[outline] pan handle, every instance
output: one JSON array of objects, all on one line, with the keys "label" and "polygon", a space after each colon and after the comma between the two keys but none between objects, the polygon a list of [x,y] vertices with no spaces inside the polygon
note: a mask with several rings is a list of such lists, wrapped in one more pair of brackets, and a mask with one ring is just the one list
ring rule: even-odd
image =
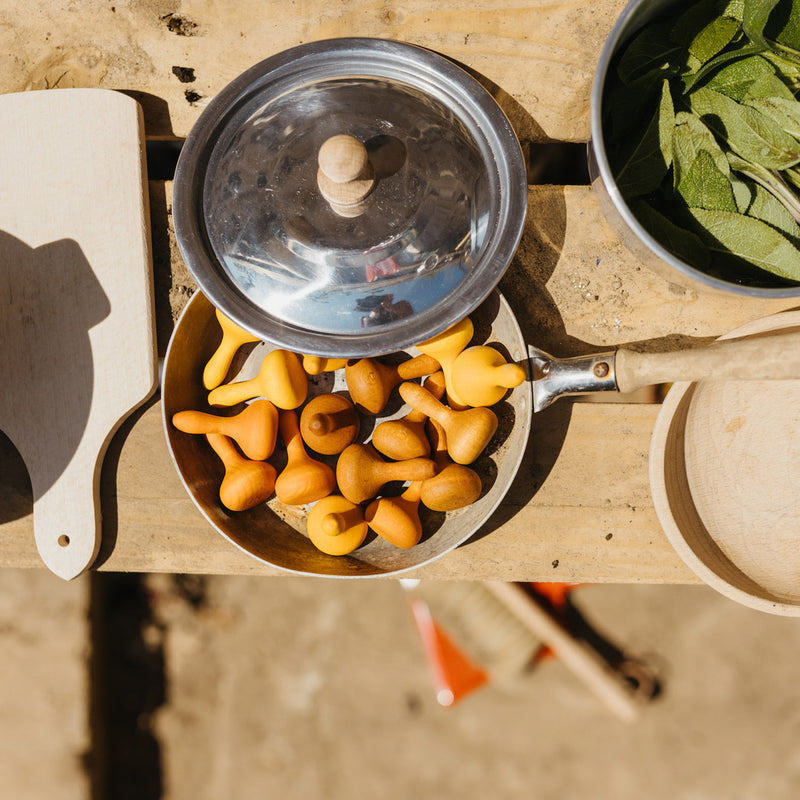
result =
[{"label": "pan handle", "polygon": [[660,353],[643,353],[622,348],[594,355],[557,359],[528,344],[535,412],[543,410],[560,396],[609,391],[631,392],[648,385],[688,381],[713,380],[769,380],[800,379],[800,327],[781,331],[718,341],[706,347]]},{"label": "pan handle", "polygon": [[622,349],[617,352],[615,372],[619,391],[628,392],[649,385],[682,381],[719,380],[779,380],[800,378],[800,328],[777,332],[771,332],[756,336],[720,340],[706,347],[680,351],[657,353],[643,353]]}]

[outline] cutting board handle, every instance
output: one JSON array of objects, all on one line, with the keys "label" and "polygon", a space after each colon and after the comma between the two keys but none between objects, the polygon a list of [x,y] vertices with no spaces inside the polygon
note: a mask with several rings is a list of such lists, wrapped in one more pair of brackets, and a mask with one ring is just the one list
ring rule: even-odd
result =
[{"label": "cutting board handle", "polygon": [[39,496],[34,485],[34,536],[39,553],[44,563],[53,573],[66,580],[71,580],[81,574],[94,562],[101,545],[101,520],[99,492],[99,473],[102,460],[100,456],[92,457],[79,450],[56,482]]}]

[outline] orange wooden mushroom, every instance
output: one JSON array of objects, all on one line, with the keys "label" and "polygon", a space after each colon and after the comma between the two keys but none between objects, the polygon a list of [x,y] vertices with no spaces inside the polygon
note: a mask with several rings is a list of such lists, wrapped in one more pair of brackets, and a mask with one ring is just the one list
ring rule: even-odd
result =
[{"label": "orange wooden mushroom", "polygon": [[305,443],[315,451],[324,455],[334,455],[339,453],[352,442],[358,434],[360,426],[359,416],[352,402],[345,395],[333,394],[322,394],[311,399],[302,410],[300,418],[300,432]]},{"label": "orange wooden mushroom", "polygon": [[349,363],[345,368],[345,377],[349,393],[357,408],[365,414],[378,414],[385,408],[393,388],[403,381],[422,377],[437,372],[440,368],[439,364],[432,356],[420,355],[393,367],[373,359],[365,358]]},{"label": "orange wooden mushroom", "polygon": [[318,375],[324,372],[335,371],[346,366],[348,359],[340,358],[329,358],[310,355],[302,355],[302,361],[303,367],[307,374],[312,375]]},{"label": "orange wooden mushroom", "polygon": [[273,492],[276,478],[276,469],[266,461],[253,461],[245,458],[239,453],[231,440],[222,434],[210,433],[205,435],[212,448],[223,462],[225,473],[219,489],[219,496],[223,505],[232,511],[241,511],[249,509],[267,500]]},{"label": "orange wooden mushroom", "polygon": [[399,390],[402,398],[412,407],[422,412],[439,423],[445,431],[449,454],[453,461],[460,464],[470,464],[476,459],[488,444],[498,427],[498,418],[492,410],[484,407],[455,410],[446,407],[433,396],[427,389],[414,383],[406,382],[401,385]]},{"label": "orange wooden mushroom", "polygon": [[417,349],[422,353],[430,355],[440,363],[444,376],[446,385],[448,402],[453,409],[464,409],[468,404],[458,394],[452,383],[452,366],[455,359],[469,344],[474,334],[474,327],[470,318],[466,317],[439,334],[417,345]]},{"label": "orange wooden mushroom", "polygon": [[421,483],[420,496],[422,504],[433,511],[446,512],[466,507],[477,500],[482,490],[482,481],[477,472],[469,467],[453,462],[448,454],[445,432],[439,423],[430,419],[428,423],[432,431],[434,458],[437,468],[436,475]]},{"label": "orange wooden mushroom", "polygon": [[383,538],[399,548],[407,549],[417,544],[422,537],[422,527],[419,512],[421,481],[413,481],[400,497],[383,497],[375,500],[367,506],[364,516],[368,526]]},{"label": "orange wooden mushroom", "polygon": [[296,412],[292,410],[281,410],[279,417],[279,424],[281,435],[285,443],[287,452],[287,465],[278,476],[275,485],[275,494],[280,501],[289,505],[301,505],[317,501],[334,492],[336,487],[336,478],[333,469],[326,464],[310,457],[306,452],[301,436]]},{"label": "orange wooden mushroom", "polygon": [[458,396],[471,407],[491,406],[500,401],[510,389],[519,385],[526,379],[526,373],[523,367],[515,363],[508,363],[501,353],[493,347],[482,345],[465,348],[454,360],[451,369],[451,382]]},{"label": "orange wooden mushroom", "polygon": [[386,483],[397,480],[402,481],[422,480],[432,477],[435,473],[435,464],[431,459],[419,458],[395,462],[386,462],[371,444],[351,444],[340,455],[337,463],[336,478],[340,492],[353,503],[362,503],[375,497]]},{"label": "orange wooden mushroom", "polygon": [[222,331],[222,340],[205,366],[203,374],[203,383],[206,389],[211,390],[220,385],[224,380],[239,348],[245,344],[259,342],[258,338],[239,326],[217,309],[215,309],[215,314]]},{"label": "orange wooden mushroom", "polygon": [[[426,431],[427,415],[412,408],[408,415],[396,420],[387,420],[380,423],[374,429],[371,442],[382,455],[394,460],[404,460],[412,458],[430,456],[431,446]],[[442,371],[438,371],[426,379],[424,385],[438,400],[444,395],[445,385]]]},{"label": "orange wooden mushroom", "polygon": [[239,446],[247,458],[258,461],[268,459],[274,451],[278,430],[278,410],[269,400],[259,399],[249,404],[244,410],[230,417],[225,417],[200,411],[190,410],[181,411],[173,415],[172,422],[177,429],[185,433],[196,434],[219,433],[232,438]]}]

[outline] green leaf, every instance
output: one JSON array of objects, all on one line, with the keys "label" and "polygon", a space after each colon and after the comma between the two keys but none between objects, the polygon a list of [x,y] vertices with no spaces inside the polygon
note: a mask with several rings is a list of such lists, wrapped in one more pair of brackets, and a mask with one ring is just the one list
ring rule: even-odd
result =
[{"label": "green leaf", "polygon": [[744,0],[729,0],[720,11],[721,16],[727,16],[742,22],[744,10]]},{"label": "green leaf", "polygon": [[603,124],[609,138],[619,143],[635,135],[643,126],[643,109],[655,108],[659,101],[661,86],[664,76],[659,73],[649,73],[628,84],[617,82],[607,88],[603,103]]},{"label": "green leaf", "polygon": [[681,77],[684,93],[688,93],[704,79],[726,64],[757,54],[766,52],[765,46],[755,43],[746,43],[733,49],[729,49],[710,60],[697,73]]},{"label": "green leaf", "polygon": [[793,168],[782,171],[788,183],[790,183],[796,188],[800,189],[800,170]]},{"label": "green leaf", "polygon": [[728,151],[727,156],[732,170],[737,172],[760,185],[772,194],[785,206],[787,211],[800,223],[800,199],[781,175],[791,175],[793,171],[787,170],[780,172],[776,170],[770,170],[762,166],[743,159],[734,153]]},{"label": "green leaf", "polygon": [[765,39],[774,41],[778,47],[783,46],[796,50],[800,50],[800,0],[779,0],[768,20],[763,32]]},{"label": "green leaf", "polygon": [[730,180],[716,165],[714,160],[707,150],[701,150],[678,186],[678,193],[689,207],[735,212],[738,210]]},{"label": "green leaf", "polygon": [[749,88],[761,78],[766,76],[779,80],[775,75],[775,71],[770,62],[758,55],[743,57],[723,66],[706,82],[705,87],[723,94],[737,101],[741,101],[745,96]]},{"label": "green leaf", "polygon": [[672,162],[673,170],[673,186],[678,187],[702,150],[710,154],[718,170],[726,175],[730,173],[730,166],[727,158],[713,134],[703,122],[696,116],[687,112],[678,112],[675,117],[675,125],[672,138],[673,154]]},{"label": "green leaf", "polygon": [[781,231],[792,239],[796,245],[800,243],[800,226],[778,199],[760,185],[755,185],[753,201],[746,211],[747,215],[758,219]]},{"label": "green leaf", "polygon": [[762,52],[764,56],[775,68],[777,73],[785,83],[796,91],[800,86],[800,61],[796,59],[788,58],[779,53],[770,50]]},{"label": "green leaf", "polygon": [[769,169],[782,169],[800,163],[800,143],[782,130],[778,124],[753,108],[736,102],[723,94],[706,88],[698,88],[689,97],[690,107],[714,133],[729,145],[731,149],[747,160],[760,164]]},{"label": "green leaf", "polygon": [[[669,39],[683,48],[688,49],[691,43],[702,29],[718,17],[718,0],[699,0],[699,2],[690,3],[686,9],[679,15],[669,31]],[[662,30],[666,29],[664,18],[656,24]]]},{"label": "green leaf", "polygon": [[674,110],[667,80],[662,83],[661,101],[641,139],[627,159],[615,173],[615,179],[622,195],[627,198],[649,193],[655,190],[660,185],[670,166],[672,157],[672,132],[674,125]]},{"label": "green leaf", "polygon": [[698,269],[706,269],[710,261],[708,250],[699,237],[694,233],[676,224],[658,211],[650,204],[642,200],[636,200],[631,206],[634,214],[645,229],[665,248],[679,258]]},{"label": "green leaf", "polygon": [[725,48],[733,39],[740,28],[739,22],[728,17],[717,17],[702,29],[694,38],[688,46],[689,51],[698,61],[700,65],[704,64]]},{"label": "green leaf", "polygon": [[703,237],[712,254],[717,253],[736,256],[766,271],[794,281],[800,281],[800,250],[783,234],[760,220],[737,213],[699,209],[690,209],[691,214],[705,232]]},{"label": "green leaf", "polygon": [[743,100],[747,100],[759,97],[777,97],[786,99],[790,101],[794,101],[794,95],[785,82],[774,73],[769,74],[765,73],[757,78],[746,90]]},{"label": "green leaf", "polygon": [[739,177],[737,173],[731,172],[729,178],[736,203],[737,209],[740,213],[746,213],[748,208],[750,208],[758,185],[751,181]]},{"label": "green leaf", "polygon": [[661,75],[665,73],[676,73],[679,67],[675,65],[675,60],[681,57],[682,49],[666,37],[661,24],[646,26],[630,43],[624,51],[617,65],[617,73],[621,81],[625,84],[630,84],[648,73],[655,73]]},{"label": "green leaf", "polygon": [[[796,27],[800,27],[796,21],[797,9],[794,0],[790,3],[789,18],[791,25],[786,32],[780,30],[777,34],[778,38],[769,38],[776,35],[771,24],[776,18],[772,14],[780,4],[780,0],[745,0],[743,19],[742,25],[747,36],[753,41],[764,45],[788,58],[800,62],[800,47],[796,41]],[[784,38],[788,35],[788,41]]]},{"label": "green leaf", "polygon": [[[790,3],[785,1],[782,5],[785,9],[785,14],[786,18],[780,30],[774,33],[774,39],[779,43],[788,46],[795,50],[800,50],[800,0],[792,0]],[[774,14],[771,21],[776,21]],[[773,32],[767,30],[768,34]]]},{"label": "green leaf", "polygon": [[753,41],[766,44],[764,33],[765,28],[772,12],[780,0],[745,0],[742,24],[746,34]]},{"label": "green leaf", "polygon": [[754,108],[780,125],[785,132],[800,140],[800,102],[793,99],[786,99],[782,97],[757,97],[747,100],[746,104]]}]

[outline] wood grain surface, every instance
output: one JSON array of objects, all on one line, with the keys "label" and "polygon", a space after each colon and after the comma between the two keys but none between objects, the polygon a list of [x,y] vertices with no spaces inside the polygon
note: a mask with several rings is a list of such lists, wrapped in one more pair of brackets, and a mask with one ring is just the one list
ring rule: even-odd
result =
[{"label": "wood grain surface", "polygon": [[[696,580],[661,534],[648,492],[647,458],[650,433],[660,406],[648,404],[628,405],[565,402],[542,413],[535,421],[530,452],[500,511],[473,539],[445,557],[409,574],[446,579],[543,580],[602,582],[692,582]],[[95,567],[101,570],[286,575],[244,554],[213,530],[189,498],[170,460],[162,428],[159,404],[154,403],[135,420],[125,424],[107,454],[102,483],[104,497],[113,498],[106,506],[103,546]],[[37,566],[38,558],[31,536],[31,519],[29,514],[0,526],[3,564],[17,566]],[[15,497],[19,508],[25,505],[24,488]],[[624,438],[624,449],[615,445]]]},{"label": "wood grain surface", "polygon": [[[558,580],[592,582],[691,582],[697,579],[675,554],[652,509],[647,474],[647,453],[659,405],[582,403],[562,400],[535,418],[528,456],[502,508],[481,534],[443,559],[424,568],[424,574],[441,578]],[[529,189],[529,211],[521,247],[501,285],[528,341],[563,357],[623,343],[656,350],[702,344],[750,319],[795,306],[796,302],[694,294],[646,270],[624,248],[604,220],[590,188],[543,186]],[[183,489],[167,450],[157,404],[115,437],[103,474],[104,507],[115,509],[104,531],[98,569],[225,573],[277,573],[236,550],[208,525]],[[152,186],[151,198],[165,205],[154,209],[153,219],[162,219],[161,258],[155,261],[160,348],[166,345],[174,320],[195,286],[180,268],[169,221],[170,184]],[[6,447],[0,484],[0,507],[6,510],[0,529],[0,559],[6,565],[35,565],[24,475]]]},{"label": "wood grain surface", "polygon": [[299,44],[333,37],[364,36],[401,40],[435,50],[482,74],[496,90],[524,140],[585,141],[589,135],[589,98],[594,70],[604,41],[625,0],[534,2],[374,2],[366,0],[241,0],[235,3],[188,0],[177,4],[156,0],[120,0],[112,4],[101,1],[33,0],[22,9],[16,2],[1,0],[0,5],[0,92],[71,86],[97,86],[131,92],[145,107],[148,135],[185,137],[209,99],[241,72],[269,56]]}]

